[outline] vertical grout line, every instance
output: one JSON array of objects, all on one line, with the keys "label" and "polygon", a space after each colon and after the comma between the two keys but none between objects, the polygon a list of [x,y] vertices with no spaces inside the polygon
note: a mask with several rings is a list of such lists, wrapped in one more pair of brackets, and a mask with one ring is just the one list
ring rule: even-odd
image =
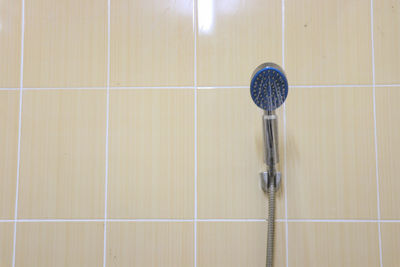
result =
[{"label": "vertical grout line", "polygon": [[107,243],[107,215],[108,193],[108,166],[109,136],[109,113],[110,105],[109,101],[110,95],[110,20],[111,0],[107,0],[107,79],[106,83],[107,89],[106,88],[107,93],[106,100],[107,98],[106,105],[106,134],[105,157],[105,187],[104,222],[104,233],[103,240],[104,238],[103,251],[103,267],[106,267]]},{"label": "vertical grout line", "polygon": [[20,48],[21,46],[20,63],[21,61],[20,68],[20,90],[19,101],[18,136],[18,148],[17,156],[18,154],[17,164],[16,187],[15,203],[14,214],[14,223],[13,244],[12,266],[15,267],[16,255],[16,243],[17,227],[18,209],[19,187],[20,165],[20,161],[21,139],[21,132],[22,112],[22,108],[23,86],[24,53],[24,49],[25,17],[25,0],[22,0],[21,21],[21,43]]},{"label": "vertical grout line", "polygon": [[374,14],[373,10],[374,8],[374,4],[373,0],[371,0],[370,4],[371,14],[371,42],[372,52],[371,50],[372,56],[372,70],[373,92],[373,101],[374,123],[374,137],[375,151],[376,173],[377,196],[377,203],[378,229],[379,245],[380,267],[383,267],[382,249],[381,226],[380,203],[380,198],[379,177],[378,150],[377,131],[377,127],[376,120],[377,122],[376,109],[376,89],[375,72],[375,68],[374,45]]},{"label": "vertical grout line", "polygon": [[193,22],[194,44],[194,162],[194,219],[194,267],[197,267],[197,222],[198,218],[197,195],[197,169],[198,165],[197,152],[197,88],[197,31],[197,0],[193,0]]},{"label": "vertical grout line", "polygon": [[[287,191],[287,138],[286,115],[286,103],[284,103],[283,106],[283,121],[284,127],[283,131],[284,141],[284,180],[284,186],[285,208],[285,230],[286,260],[286,267],[290,266],[289,265],[289,254],[288,247],[289,249],[288,241],[289,243],[288,232],[288,224]],[[282,0],[281,13],[282,11],[282,66],[284,70],[285,68],[285,0]]]}]

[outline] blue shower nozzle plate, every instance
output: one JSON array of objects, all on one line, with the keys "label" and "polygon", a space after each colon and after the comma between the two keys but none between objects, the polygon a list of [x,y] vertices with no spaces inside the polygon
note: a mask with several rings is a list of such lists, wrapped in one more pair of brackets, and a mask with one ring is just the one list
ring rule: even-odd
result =
[{"label": "blue shower nozzle plate", "polygon": [[286,99],[288,94],[288,83],[285,75],[282,69],[278,65],[271,63],[264,63],[257,68],[254,73],[251,80],[250,89],[251,96],[255,104],[262,109],[268,111],[272,111],[276,109],[282,105]]}]

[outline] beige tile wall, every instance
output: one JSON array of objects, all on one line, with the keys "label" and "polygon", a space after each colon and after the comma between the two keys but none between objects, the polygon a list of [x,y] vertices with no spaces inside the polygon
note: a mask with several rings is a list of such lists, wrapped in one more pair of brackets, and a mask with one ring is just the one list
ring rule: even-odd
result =
[{"label": "beige tile wall", "polygon": [[257,65],[268,60],[284,66],[288,76],[290,91],[286,105],[278,110],[280,133],[279,138],[283,184],[277,196],[277,217],[275,266],[365,266],[390,267],[399,265],[400,231],[399,194],[400,104],[400,6],[398,0],[153,0],[149,1],[105,0],[0,0],[0,266],[219,266],[265,266],[266,198],[259,186],[259,172],[263,170],[261,111],[252,103],[248,90],[250,75]]},{"label": "beige tile wall", "polygon": [[13,260],[13,241],[14,227],[14,223],[10,222],[4,222],[0,223],[0,265],[3,266],[12,266]]},{"label": "beige tile wall", "polygon": [[1,55],[0,60],[0,86],[4,88],[18,88],[20,84],[20,77],[21,39],[21,26],[22,20],[21,16],[22,12],[22,5],[21,1],[14,1],[8,0],[6,1],[1,1],[0,6],[0,15],[1,19],[0,38]]},{"label": "beige tile wall", "polygon": [[58,266],[101,266],[103,259],[103,237],[104,227],[103,222],[27,222],[25,223],[18,223],[17,228],[16,252],[15,266],[41,266],[45,267]]},{"label": "beige tile wall", "polygon": [[308,266],[312,267],[317,266],[323,266],[332,267],[336,266],[349,267],[370,267],[380,266],[379,244],[378,229],[377,224],[364,222],[353,223],[331,222],[316,223],[310,222],[309,223],[299,222],[295,223],[289,222],[289,237],[288,241],[290,253],[289,262],[289,266]]},{"label": "beige tile wall", "polygon": [[107,245],[107,266],[132,266],[136,267],[149,266],[164,266],[168,267],[181,266],[193,266],[194,258],[194,229],[193,222],[108,222]]},{"label": "beige tile wall", "polygon": [[[265,257],[262,257],[266,250],[266,243],[265,236],[259,233],[266,233],[267,229],[267,222],[256,221],[258,222],[198,222],[198,262],[197,266],[204,267],[237,266],[265,266]],[[276,232],[274,266],[279,267],[286,265],[285,249],[286,251],[285,228],[284,223],[276,223]]]},{"label": "beige tile wall", "polygon": [[368,84],[372,83],[371,22],[370,0],[336,0],[331,1],[309,0],[286,0],[285,50],[286,68],[291,84],[296,85],[313,85]]},{"label": "beige tile wall", "polygon": [[18,91],[13,91],[8,90],[4,91],[0,91],[0,123],[1,127],[0,134],[0,219],[11,219],[14,215],[15,203],[17,167],[18,157],[18,131],[19,101],[20,95]]}]

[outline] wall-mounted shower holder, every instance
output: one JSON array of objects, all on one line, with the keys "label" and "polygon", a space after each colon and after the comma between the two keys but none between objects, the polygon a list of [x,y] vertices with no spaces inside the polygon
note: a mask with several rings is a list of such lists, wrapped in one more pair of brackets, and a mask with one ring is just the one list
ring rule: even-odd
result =
[{"label": "wall-mounted shower holder", "polygon": [[281,173],[279,172],[275,172],[275,175],[274,175],[267,171],[260,173],[261,185],[262,190],[266,193],[268,193],[268,189],[270,184],[271,184],[272,179],[275,179],[275,191],[278,191],[280,187],[281,183]]}]

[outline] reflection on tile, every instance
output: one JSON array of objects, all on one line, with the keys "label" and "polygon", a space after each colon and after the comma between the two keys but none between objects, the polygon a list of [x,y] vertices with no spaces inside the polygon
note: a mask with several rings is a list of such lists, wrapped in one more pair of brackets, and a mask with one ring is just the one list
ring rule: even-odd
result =
[{"label": "reflection on tile", "polygon": [[194,231],[193,223],[189,222],[112,222],[108,224],[107,233],[107,266],[111,266],[154,267],[158,266],[173,267],[188,267],[193,266],[194,260]]},{"label": "reflection on tile", "polygon": [[21,13],[22,9],[21,5],[21,1],[9,0],[2,0],[0,3],[0,71],[0,88],[16,88],[20,86],[21,43]]},{"label": "reflection on tile", "polygon": [[399,248],[400,250],[400,223],[381,223],[382,245],[382,252],[383,266],[398,266],[400,259]]},{"label": "reflection on tile", "polygon": [[46,222],[30,222],[28,223],[18,223],[17,228],[16,255],[16,267],[34,266],[47,267],[67,267],[74,266],[97,267],[103,265],[103,247],[104,227],[102,222],[54,222],[50,223]]},{"label": "reflection on tile", "polygon": [[[197,266],[202,267],[241,266],[265,266],[266,252],[266,244],[267,222],[198,222],[198,262]],[[281,267],[286,266],[285,239],[285,223],[276,223],[274,259],[274,267]]]},{"label": "reflection on tile", "polygon": [[[262,112],[253,102],[247,89],[213,89],[211,90],[199,90],[198,95],[198,209],[199,218],[265,218],[267,199],[260,188],[259,181],[259,172],[266,169],[263,158]],[[277,194],[277,217],[282,219],[284,212],[284,189]],[[283,149],[283,128],[281,123],[280,128],[280,148]],[[281,109],[277,112],[282,124],[284,116],[279,116]],[[283,161],[283,151],[281,150],[281,164]]]},{"label": "reflection on tile", "polygon": [[295,88],[289,94],[287,104],[287,180],[288,214],[289,218],[320,219],[377,219],[377,195],[375,162],[373,109],[372,88]]},{"label": "reflection on tile", "polygon": [[379,266],[379,251],[378,228],[377,223],[299,223],[289,223],[289,266],[294,267],[319,267],[323,266],[330,267],[338,266],[345,267],[375,267]]},{"label": "reflection on tile", "polygon": [[1,223],[0,224],[0,266],[9,267],[13,266],[12,265],[13,251],[13,241],[14,227],[14,223],[11,222],[7,223],[3,222]]},{"label": "reflection on tile", "polygon": [[250,0],[246,1],[232,0],[220,0],[216,1],[208,0],[198,1],[197,73],[198,83],[201,86],[229,86],[248,85],[251,74],[258,65],[266,61],[281,64],[282,60],[282,49],[281,8],[282,2],[279,0]]},{"label": "reflection on tile", "polygon": [[107,75],[107,0],[28,0],[25,5],[24,74],[24,87],[105,87]]},{"label": "reflection on tile", "polygon": [[104,218],[105,151],[106,129],[106,90],[59,90],[55,91],[47,90],[24,91],[22,113],[21,152],[18,218],[60,218],[64,219],[79,218]]},{"label": "reflection on tile", "polygon": [[112,0],[111,5],[111,86],[193,86],[194,78],[194,43],[193,20],[193,0],[149,0],[145,1],[137,0]]},{"label": "reflection on tile", "polygon": [[378,150],[378,155],[380,191],[380,203],[381,219],[400,219],[400,212],[399,208],[400,204],[400,197],[399,193],[400,189],[400,179],[399,181],[400,166],[398,160],[400,156],[400,126],[398,122],[400,121],[400,112],[399,108],[400,98],[400,87],[386,88],[378,88],[376,90],[376,105]]},{"label": "reflection on tile", "polygon": [[287,0],[285,6],[285,50],[286,68],[291,84],[312,85],[355,84],[372,84],[372,68],[370,8],[370,1],[360,0],[349,1],[345,0],[330,1],[310,0]]},{"label": "reflection on tile", "polygon": [[393,84],[400,83],[400,6],[400,2],[396,0],[381,0],[377,1],[373,1],[374,5],[374,40],[375,62],[376,83],[381,84]]},{"label": "reflection on tile", "polygon": [[184,89],[180,90],[112,90],[110,97],[109,157],[108,206],[110,218],[184,218],[189,219],[194,217],[194,97],[193,90]]},{"label": "reflection on tile", "polygon": [[0,219],[14,219],[15,196],[16,188],[18,142],[19,106],[19,92],[15,90],[10,91],[0,91]]}]

